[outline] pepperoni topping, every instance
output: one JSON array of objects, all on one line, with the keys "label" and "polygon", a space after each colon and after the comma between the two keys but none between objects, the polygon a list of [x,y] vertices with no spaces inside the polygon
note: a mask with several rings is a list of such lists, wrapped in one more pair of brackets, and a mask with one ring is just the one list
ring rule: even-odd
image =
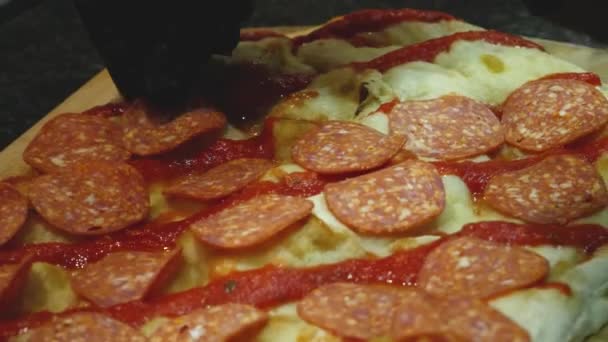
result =
[{"label": "pepperoni topping", "polygon": [[[408,303],[397,309],[392,326],[392,335],[396,341],[425,341],[415,339],[416,336],[425,335],[434,337],[426,341],[511,341],[526,342],[530,340],[527,332],[512,321],[486,304],[478,300],[462,299],[450,299],[446,300],[432,300],[426,305],[433,305],[430,310],[412,306]],[[440,324],[434,327],[435,335],[431,335],[427,330],[433,327],[416,324],[422,320],[419,315],[428,317],[429,310],[439,317]]]},{"label": "pepperoni topping", "polygon": [[313,205],[310,201],[297,197],[274,195],[262,195],[228,208],[194,223],[190,227],[201,240],[213,246],[228,249],[249,247],[264,242],[286,228],[309,215],[312,210]]},{"label": "pepperoni topping", "polygon": [[18,191],[10,185],[6,183],[0,182],[0,245],[4,244],[12,238],[26,221],[28,212],[28,203],[26,198]]},{"label": "pepperoni topping", "polygon": [[160,123],[156,120],[152,118],[152,114],[141,104],[135,106],[124,114],[125,120],[125,127],[123,141],[126,148],[133,153],[142,156],[153,155],[172,150],[184,143],[198,136],[224,127],[226,123],[226,118],[221,112],[208,108],[201,108],[193,110],[181,115],[169,122],[165,123]]},{"label": "pepperoni topping", "polygon": [[224,197],[243,188],[259,178],[275,164],[271,161],[263,159],[243,158],[229,161],[203,173],[196,173],[190,174],[175,184],[166,189],[165,193],[173,195],[186,197],[203,200],[209,200]]},{"label": "pepperoni topping", "polygon": [[604,182],[593,165],[580,157],[566,154],[547,157],[536,164],[518,171],[506,172],[493,177],[487,185],[483,196],[487,203],[496,209],[504,213],[529,222],[546,224],[551,223],[565,223],[577,218],[590,214],[608,205],[608,194]]},{"label": "pepperoni topping", "polygon": [[155,289],[159,289],[177,270],[181,260],[181,250],[176,250],[168,252],[152,252],[132,251],[118,252],[109,254],[97,262],[87,264],[85,268],[73,271],[71,275],[72,286],[77,293],[100,307],[106,307],[135,300],[139,300],[143,298]]},{"label": "pepperoni topping", "polygon": [[601,92],[591,85],[581,81],[565,79],[552,79],[528,82],[513,92],[505,101],[502,107],[503,114],[502,121],[505,131],[505,138],[507,142],[524,150],[537,151],[543,151],[566,144],[599,129],[608,122],[608,101]]},{"label": "pepperoni topping", "polygon": [[[24,256],[19,262],[0,265],[0,306],[4,311],[13,301],[17,299],[19,294],[25,286],[32,261],[31,256]],[[0,316],[2,316],[2,312],[0,310]]]},{"label": "pepperoni topping", "polygon": [[422,317],[416,324],[428,327],[428,332],[434,331],[440,321],[432,318],[436,314],[433,308],[428,306],[425,300],[427,296],[414,288],[403,288],[380,285],[360,285],[344,283],[336,283],[321,287],[313,291],[298,303],[297,309],[299,317],[313,324],[328,330],[340,336],[367,340],[376,337],[388,335],[391,329],[392,318],[396,308],[403,302],[407,302],[419,309],[425,311],[429,316]]},{"label": "pepperoni topping", "polygon": [[33,330],[28,341],[45,342],[80,342],[103,341],[142,342],[147,341],[138,331],[127,325],[102,314],[93,312],[79,312],[68,315],[62,316],[57,316],[51,321]]},{"label": "pepperoni topping", "polygon": [[96,160],[113,161],[124,161],[129,159],[131,154],[122,147],[120,128],[105,117],[80,114],[63,114],[56,117],[45,124],[23,153],[23,160],[34,168],[44,172],[56,172],[77,162]]},{"label": "pepperoni topping", "polygon": [[114,163],[98,161],[93,161],[74,165],[66,168],[60,173],[41,176],[33,181],[29,191],[30,201],[37,212],[49,222],[58,228],[74,234],[85,235],[94,235],[103,234],[122,229],[145,218],[148,212],[149,204],[148,194],[142,176],[132,167],[123,163]]},{"label": "pepperoni topping", "polygon": [[484,298],[511,290],[524,287],[543,279],[549,272],[548,262],[542,257],[532,252],[516,247],[506,246],[470,237],[460,237],[444,243],[431,252],[426,259],[418,275],[418,282],[419,286],[435,296],[455,298]]},{"label": "pepperoni topping", "polygon": [[211,342],[234,341],[251,338],[252,333],[266,324],[268,317],[266,313],[251,306],[239,304],[225,304],[223,305],[210,307],[205,309],[198,310],[187,315],[176,318],[164,324],[157,330],[153,334],[150,338],[150,342],[190,341],[195,342],[199,341]]},{"label": "pepperoni topping", "polygon": [[307,134],[294,145],[292,152],[292,156],[295,162],[308,169],[323,174],[333,174],[362,171],[378,167],[385,163],[400,150],[406,139],[400,135],[384,135],[371,128],[355,123],[340,121],[334,121],[325,124],[317,130]]},{"label": "pepperoni topping", "polygon": [[362,233],[378,234],[403,232],[426,223],[440,214],[445,206],[445,193],[442,181],[435,168],[430,164],[415,160],[409,160],[400,164],[372,173],[332,184],[328,184],[325,188],[325,196],[329,209],[338,219]]},{"label": "pepperoni topping", "polygon": [[418,156],[444,160],[459,159],[479,155],[494,149],[503,143],[504,137],[499,120],[488,107],[471,99],[461,96],[450,95],[431,100],[419,101],[408,101],[397,104],[388,114],[391,131],[408,137],[405,149],[412,152]]}]

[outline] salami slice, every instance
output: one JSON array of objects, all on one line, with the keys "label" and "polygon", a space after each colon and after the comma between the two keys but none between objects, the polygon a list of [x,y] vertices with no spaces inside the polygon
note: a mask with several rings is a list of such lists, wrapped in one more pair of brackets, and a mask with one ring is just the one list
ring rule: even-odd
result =
[{"label": "salami slice", "polygon": [[71,273],[71,284],[76,293],[100,307],[107,307],[135,300],[140,300],[159,289],[175,274],[181,263],[181,250],[151,252],[135,251],[117,252],[109,254],[97,262],[88,264],[82,269],[76,270]]},{"label": "salami slice", "polygon": [[245,158],[230,161],[213,168],[206,172],[202,173],[193,173],[166,189],[165,193],[172,195],[204,200],[210,200],[224,197],[243,188],[259,178],[275,164],[271,161],[263,159]]},{"label": "salami slice", "polygon": [[131,153],[122,147],[121,131],[118,125],[105,118],[98,116],[79,114],[62,114],[46,123],[24,151],[23,158],[26,163],[38,170],[49,173],[58,171],[77,162],[96,160],[109,161],[124,161],[130,159]]},{"label": "salami slice", "polygon": [[449,331],[467,341],[482,341],[492,342],[497,341],[526,342],[530,341],[530,337],[526,331],[514,322],[485,303],[479,300],[461,299],[443,301],[441,307],[443,314],[449,318],[444,320]]},{"label": "salami slice", "polygon": [[445,193],[442,181],[434,166],[428,163],[416,160],[409,160],[400,164],[372,173],[336,183],[328,184],[325,188],[325,196],[329,209],[338,219],[361,233],[382,234],[403,232],[419,226],[431,220],[440,214],[445,206]]},{"label": "salami slice", "polygon": [[143,178],[133,167],[123,163],[114,163],[98,161],[91,161],[66,167],[61,173],[45,175],[34,180],[29,189],[29,195],[31,203],[38,213],[51,224],[61,229],[74,234],[85,235],[103,234],[124,228],[145,218],[149,209],[149,201]]},{"label": "salami slice", "polygon": [[431,294],[442,297],[455,298],[485,298],[511,290],[528,286],[544,278],[550,272],[547,260],[536,254],[521,248],[501,245],[495,243],[468,237],[459,237],[440,245],[428,255],[418,275],[418,285]]},{"label": "salami slice", "polygon": [[26,198],[18,191],[10,185],[6,183],[0,182],[0,246],[10,240],[17,232],[26,221],[28,212],[28,203]]},{"label": "salami slice", "polygon": [[339,336],[364,340],[387,335],[391,332],[391,328],[393,313],[405,301],[410,307],[425,313],[413,318],[413,324],[420,328],[418,332],[435,332],[440,322],[439,315],[429,303],[428,296],[414,288],[403,288],[381,285],[361,285],[342,283],[336,283],[321,287],[313,291],[297,304],[298,315],[303,319],[315,325],[330,331]]},{"label": "salami slice", "polygon": [[6,309],[11,307],[12,302],[16,300],[23,289],[27,280],[31,264],[31,256],[27,256],[15,263],[9,263],[0,265],[0,308],[4,309],[0,311],[0,316],[8,311]]},{"label": "salami slice", "polygon": [[[402,342],[407,341],[432,341],[436,342],[443,341],[449,342],[472,341],[488,342],[501,341],[511,341],[526,342],[530,340],[526,331],[500,313],[479,300],[464,299],[450,300],[433,300],[432,309],[439,317],[439,322],[434,328],[434,335],[416,327],[413,323],[427,313],[408,305],[404,305],[396,309],[392,327],[392,335],[395,340]],[[429,337],[425,340],[419,336]]]},{"label": "salami slice", "polygon": [[395,134],[386,136],[375,130],[356,123],[341,121],[332,121],[313,131],[308,133],[293,146],[292,157],[296,163],[312,171],[325,174],[335,174],[367,170],[378,167],[385,163],[400,150],[405,141],[404,136]]},{"label": "salami slice", "polygon": [[522,149],[532,151],[543,151],[563,145],[599,129],[608,122],[608,100],[593,86],[583,81],[564,79],[550,79],[533,81],[525,84],[513,92],[505,101],[502,107],[503,111],[502,122],[505,132],[505,137],[507,142]]},{"label": "salami slice", "polygon": [[562,224],[589,214],[604,207],[608,204],[608,193],[604,182],[593,165],[578,156],[568,155],[557,155],[548,157],[534,165],[524,169],[500,174],[490,179],[483,195],[486,202],[497,210],[506,214],[529,222],[545,224],[554,223]]},{"label": "salami slice", "polygon": [[310,201],[297,197],[277,195],[262,195],[223,210],[216,214],[193,223],[190,227],[195,234],[203,241],[213,246],[228,249],[249,247],[264,242],[296,222],[306,217],[311,213],[313,205]]},{"label": "salami slice", "polygon": [[32,331],[30,336],[29,341],[44,342],[105,342],[109,341],[132,342],[145,342],[146,338],[133,328],[121,322],[99,313],[91,312],[77,312],[67,315],[55,316],[50,322],[46,323]]},{"label": "salami slice", "polygon": [[500,122],[491,109],[484,105],[466,97],[453,95],[448,95],[436,99],[419,101],[408,101],[399,103],[388,113],[390,131],[408,137],[404,148],[420,157],[424,157],[443,160],[454,160],[479,155],[495,149],[503,143],[504,137]]},{"label": "salami slice", "polygon": [[216,342],[250,340],[253,332],[261,328],[266,324],[268,317],[266,313],[251,306],[239,304],[223,304],[225,305],[215,306],[195,311],[187,315],[174,319],[169,322],[164,324],[157,330],[153,334],[148,341],[153,342],[176,342],[180,341],[203,342]]},{"label": "salami slice", "polygon": [[134,105],[124,116],[125,126],[123,140],[126,149],[137,155],[144,156],[157,154],[172,150],[184,143],[198,136],[224,127],[226,123],[226,118],[221,112],[208,108],[201,108],[190,111],[181,115],[169,122],[165,123],[159,123],[154,120],[144,105]]}]

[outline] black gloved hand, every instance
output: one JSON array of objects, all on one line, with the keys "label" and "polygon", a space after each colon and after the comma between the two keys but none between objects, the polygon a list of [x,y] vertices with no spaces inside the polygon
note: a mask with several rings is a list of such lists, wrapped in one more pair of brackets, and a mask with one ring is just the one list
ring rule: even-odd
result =
[{"label": "black gloved hand", "polygon": [[154,102],[166,104],[181,101],[188,96],[193,86],[207,75],[208,60],[211,54],[229,54],[238,41],[240,25],[250,14],[252,7],[252,0],[231,0],[213,1],[187,0],[175,2],[162,1],[106,0],[74,0],[86,26],[115,83],[123,95],[128,98],[144,97]]}]

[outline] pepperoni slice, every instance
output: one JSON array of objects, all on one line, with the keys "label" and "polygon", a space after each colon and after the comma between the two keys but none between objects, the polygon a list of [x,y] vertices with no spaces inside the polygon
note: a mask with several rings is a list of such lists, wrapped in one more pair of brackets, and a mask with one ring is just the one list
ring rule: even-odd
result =
[{"label": "pepperoni slice", "polygon": [[440,307],[444,315],[450,318],[445,320],[449,331],[467,341],[486,341],[490,342],[497,341],[524,342],[530,341],[530,337],[526,331],[514,322],[499,312],[480,300],[460,299],[443,301]]},{"label": "pepperoni slice", "polygon": [[12,238],[26,221],[28,212],[28,203],[26,198],[18,191],[10,185],[6,183],[0,182],[0,245],[4,244]]},{"label": "pepperoni slice", "polygon": [[163,123],[156,122],[146,108],[142,105],[136,105],[124,114],[125,126],[123,140],[126,149],[137,155],[144,156],[157,154],[172,150],[184,143],[198,136],[224,127],[226,123],[226,118],[221,112],[208,108],[201,108],[193,110],[181,115],[169,122]]},{"label": "pepperoni slice", "polygon": [[454,160],[483,154],[496,148],[504,142],[504,135],[499,121],[490,108],[478,102],[462,96],[448,95],[436,99],[420,101],[408,101],[397,104],[388,114],[390,131],[408,137],[404,148],[418,156],[443,160]]},{"label": "pepperoni slice", "polygon": [[583,81],[564,79],[554,79],[550,80],[539,80],[526,83],[509,95],[502,107],[503,112],[502,123],[505,130],[505,138],[507,142],[522,149],[532,151],[543,151],[563,145],[599,129],[608,122],[608,100],[593,86]]},{"label": "pepperoni slice", "polygon": [[166,282],[178,269],[181,263],[181,250],[154,252],[131,251],[111,253],[95,263],[88,264],[82,269],[73,271],[71,275],[71,282],[75,292],[100,307],[108,307],[113,305],[141,299],[161,288]]},{"label": "pepperoni slice", "polygon": [[174,319],[169,322],[164,324],[157,330],[153,334],[148,341],[153,342],[176,342],[180,341],[203,342],[217,342],[249,340],[255,332],[266,324],[268,317],[266,313],[251,306],[233,303],[198,310],[187,315]]},{"label": "pepperoni slice", "polygon": [[98,161],[91,161],[66,167],[61,173],[45,175],[34,180],[29,189],[29,195],[31,203],[38,213],[49,222],[58,228],[74,234],[85,235],[103,234],[124,228],[145,218],[149,208],[149,201],[143,178],[136,169],[124,163],[114,163]]},{"label": "pepperoni slice", "polygon": [[400,164],[372,173],[336,183],[328,184],[325,188],[325,197],[329,208],[334,215],[341,221],[362,233],[378,234],[403,232],[426,223],[440,214],[445,206],[445,193],[442,181],[434,166],[428,163],[416,160],[409,160]]},{"label": "pepperoni slice", "polygon": [[310,323],[330,331],[335,334],[340,336],[365,340],[390,334],[393,314],[402,302],[407,302],[412,306],[424,311],[428,316],[413,319],[415,324],[425,328],[425,332],[434,332],[440,322],[438,315],[428,303],[428,296],[414,288],[402,288],[383,285],[359,285],[347,283],[336,283],[321,287],[313,291],[297,304],[297,311],[299,316]]},{"label": "pepperoni slice", "polygon": [[93,312],[79,312],[66,315],[56,316],[49,322],[33,330],[28,341],[45,342],[101,342],[110,341],[133,342],[145,342],[146,338],[133,328],[121,322],[99,313]]},{"label": "pepperoni slice", "polygon": [[380,166],[385,163],[400,150],[406,140],[403,136],[394,134],[387,136],[375,130],[356,123],[341,121],[334,121],[325,124],[321,127],[308,133],[293,146],[292,157],[296,163],[312,171],[325,174],[334,174],[368,170]]},{"label": "pepperoni slice", "polygon": [[[406,304],[396,310],[392,326],[392,335],[394,339],[401,342],[408,341],[448,341],[452,342],[469,341],[511,341],[526,342],[530,340],[527,332],[502,314],[479,300],[461,299],[453,300],[435,300],[431,302],[432,308],[424,310]],[[435,316],[439,316],[439,322],[434,328],[434,333],[427,333],[428,327],[421,329],[414,324],[427,314],[427,310],[433,310]],[[421,335],[427,339],[420,339]]]},{"label": "pepperoni slice", "polygon": [[173,195],[186,197],[203,200],[209,200],[224,197],[243,188],[260,177],[267,171],[274,166],[273,162],[264,159],[245,158],[229,161],[203,173],[193,173],[166,189],[165,193]]},{"label": "pepperoni slice", "polygon": [[562,224],[589,214],[604,207],[608,204],[608,193],[604,182],[593,165],[580,157],[571,155],[558,155],[548,157],[530,167],[497,175],[490,180],[483,194],[484,199],[494,208],[504,213],[529,222],[545,224],[554,223]]},{"label": "pepperoni slice", "polygon": [[95,160],[114,161],[124,161],[129,159],[131,154],[122,147],[120,126],[105,118],[98,116],[79,114],[62,114],[47,122],[25,150],[23,156],[24,161],[36,169],[47,173],[59,171],[64,168],[78,162]]},{"label": "pepperoni slice", "polygon": [[528,286],[544,278],[549,272],[548,262],[542,257],[534,253],[521,248],[501,245],[491,242],[469,237],[459,237],[442,244],[432,251],[427,257],[418,275],[418,285],[430,293],[441,297],[456,298],[485,298],[511,290]]},{"label": "pepperoni slice", "polygon": [[286,228],[309,215],[312,210],[313,205],[310,201],[297,197],[277,195],[262,195],[223,210],[216,214],[193,223],[190,227],[201,240],[213,246],[227,249],[248,247],[264,242]]},{"label": "pepperoni slice", "polygon": [[30,256],[26,256],[18,262],[14,263],[0,265],[0,308],[4,308],[0,312],[0,317],[6,308],[10,308],[13,301],[17,299],[20,293],[25,286],[32,261]]}]

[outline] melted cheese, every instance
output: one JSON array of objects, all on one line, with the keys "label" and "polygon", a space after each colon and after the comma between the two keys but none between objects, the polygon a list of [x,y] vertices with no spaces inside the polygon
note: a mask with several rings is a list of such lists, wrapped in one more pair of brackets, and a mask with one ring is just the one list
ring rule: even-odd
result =
[{"label": "melted cheese", "polygon": [[292,52],[292,45],[290,39],[280,38],[268,38],[253,42],[252,41],[240,42],[233,51],[231,56],[228,62],[240,64],[251,64],[262,65],[274,72],[289,73],[299,73],[310,74],[315,72],[314,68],[303,63],[294,56]]},{"label": "melted cheese", "polygon": [[312,66],[320,71],[327,71],[337,67],[346,65],[355,62],[360,62],[372,60],[401,47],[399,46],[388,46],[380,48],[368,47],[355,47],[346,41],[335,39],[321,39],[304,45],[298,49],[297,57],[304,63]]}]

